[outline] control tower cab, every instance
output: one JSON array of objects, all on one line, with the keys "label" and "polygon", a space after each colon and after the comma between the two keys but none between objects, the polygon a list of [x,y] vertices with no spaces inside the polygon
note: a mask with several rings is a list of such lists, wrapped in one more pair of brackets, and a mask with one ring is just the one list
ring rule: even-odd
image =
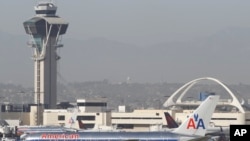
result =
[{"label": "control tower cab", "polygon": [[23,23],[24,28],[26,33],[30,35],[30,39],[27,44],[32,48],[33,52],[32,56],[34,60],[34,91],[35,103],[39,105],[43,105],[47,108],[56,108],[57,98],[57,61],[61,58],[57,53],[57,48],[64,46],[60,43],[61,35],[65,34],[68,26],[68,23],[58,16],[56,14],[57,7],[53,3],[49,2],[41,2],[36,6],[34,7],[36,15]]},{"label": "control tower cab", "polygon": [[53,3],[39,3],[36,7],[35,5],[35,9],[34,7],[36,14],[36,16],[55,16],[57,8]]}]

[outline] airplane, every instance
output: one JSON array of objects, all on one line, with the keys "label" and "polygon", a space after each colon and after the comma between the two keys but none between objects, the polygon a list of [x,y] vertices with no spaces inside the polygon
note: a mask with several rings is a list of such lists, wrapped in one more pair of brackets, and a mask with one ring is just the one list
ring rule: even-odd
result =
[{"label": "airplane", "polygon": [[77,114],[79,110],[78,108],[74,108],[73,110],[72,108],[72,113],[73,113],[71,117],[69,118],[68,122],[65,126],[61,126],[51,125],[53,126],[48,125],[42,126],[43,125],[37,126],[18,126],[17,129],[17,136],[21,136],[20,137],[27,135],[26,134],[40,133],[51,132],[84,132],[101,131],[113,131],[116,129],[110,126],[106,126],[96,127],[92,129],[87,129],[81,121],[82,120],[78,120],[78,122],[80,130],[78,129],[72,128],[73,125],[76,124],[77,116]]},{"label": "airplane", "polygon": [[[208,126],[207,129],[205,136],[206,135],[217,137],[216,136],[219,138],[216,140],[227,140],[226,137],[228,137],[230,132],[229,126],[223,126],[225,127],[219,126]],[[163,129],[165,130],[169,130],[173,129],[178,128],[179,125],[168,112],[166,112],[164,113],[167,123],[167,129]]]},{"label": "airplane", "polygon": [[30,135],[30,133],[45,132],[61,132],[70,131],[70,129],[68,128],[63,127],[59,126],[20,126],[18,127],[17,128],[17,134],[20,135],[24,133],[29,133]]},{"label": "airplane", "polygon": [[[211,134],[215,133],[222,132],[226,134],[229,134],[229,126],[218,126],[214,125],[216,126],[208,126],[206,134]],[[168,112],[166,112],[164,113],[167,123],[167,127],[171,129],[176,128],[179,126],[179,125]]]},{"label": "airplane", "polygon": [[167,127],[171,129],[174,128],[178,128],[179,125],[178,124],[173,118],[174,117],[170,116],[171,115],[167,112],[164,113],[167,123]]},{"label": "airplane", "polygon": [[17,129],[17,136],[25,136],[27,134],[39,133],[44,132],[75,132],[78,130],[71,127],[73,126],[71,125],[75,124],[76,116],[77,111],[78,113],[78,108],[74,108],[73,110],[73,114],[70,118],[68,124],[64,125],[66,126],[61,126],[51,125],[53,126],[48,125],[42,126],[44,125],[32,126],[18,126]]},{"label": "airplane", "polygon": [[211,137],[205,136],[206,130],[208,126],[217,103],[219,99],[219,95],[212,95],[207,97],[205,101],[203,101],[197,109],[192,113],[190,115],[180,126],[172,131],[161,131],[139,132],[97,132],[99,131],[93,132],[68,132],[60,133],[56,132],[44,133],[39,133],[29,134],[20,139],[22,140],[29,141],[37,141],[56,140],[61,141],[59,140],[67,141],[71,140],[78,141],[103,141],[107,140],[112,141],[110,140],[117,141],[141,141],[143,140],[152,141],[204,141],[209,139]]}]

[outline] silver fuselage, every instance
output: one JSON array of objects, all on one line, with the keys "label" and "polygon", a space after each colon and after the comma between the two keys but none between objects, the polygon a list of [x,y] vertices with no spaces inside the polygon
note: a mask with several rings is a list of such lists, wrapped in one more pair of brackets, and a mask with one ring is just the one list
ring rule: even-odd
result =
[{"label": "silver fuselage", "polygon": [[122,132],[68,132],[60,133],[56,132],[50,133],[38,133],[30,134],[22,138],[22,140],[31,141],[43,141],[54,140],[61,141],[59,140],[66,141],[70,141],[68,140],[75,141],[126,141],[130,140],[137,141],[185,141],[191,139],[198,138],[194,136],[182,135],[169,132],[126,132],[120,131]]}]

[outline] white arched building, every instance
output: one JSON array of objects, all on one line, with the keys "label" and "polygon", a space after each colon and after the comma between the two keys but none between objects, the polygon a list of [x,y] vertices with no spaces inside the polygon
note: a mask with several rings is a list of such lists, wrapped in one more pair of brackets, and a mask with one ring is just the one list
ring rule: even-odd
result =
[{"label": "white arched building", "polygon": [[250,112],[248,108],[247,110],[247,104],[244,99],[240,97],[235,95],[224,83],[217,79],[210,77],[204,77],[196,79],[195,79],[185,84],[176,91],[167,99],[163,105],[163,106],[173,110],[181,108],[184,111],[180,113],[176,111],[175,118],[175,119],[179,121],[183,121],[190,112],[193,112],[190,109],[186,110],[187,108],[194,107],[198,106],[201,102],[202,101],[186,101],[182,98],[187,94],[188,90],[194,86],[196,84],[202,81],[207,80],[212,81],[218,84],[223,88],[225,89],[230,98],[231,99],[224,100],[220,100],[214,113],[211,121],[214,124],[218,126],[228,126],[231,124],[250,124]]}]

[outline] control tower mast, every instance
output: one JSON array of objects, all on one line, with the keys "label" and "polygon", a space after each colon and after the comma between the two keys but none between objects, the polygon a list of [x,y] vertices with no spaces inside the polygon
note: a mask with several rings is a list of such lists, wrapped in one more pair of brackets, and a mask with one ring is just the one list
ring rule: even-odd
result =
[{"label": "control tower mast", "polygon": [[28,43],[29,46],[33,48],[34,70],[34,85],[35,103],[38,105],[42,105],[46,108],[55,108],[57,100],[57,60],[61,58],[56,53],[57,48],[64,46],[58,43],[62,35],[65,34],[68,26],[68,23],[58,16],[56,14],[57,7],[53,3],[49,2],[40,2],[35,8],[36,15],[23,23],[26,33],[30,35],[30,40]]}]

